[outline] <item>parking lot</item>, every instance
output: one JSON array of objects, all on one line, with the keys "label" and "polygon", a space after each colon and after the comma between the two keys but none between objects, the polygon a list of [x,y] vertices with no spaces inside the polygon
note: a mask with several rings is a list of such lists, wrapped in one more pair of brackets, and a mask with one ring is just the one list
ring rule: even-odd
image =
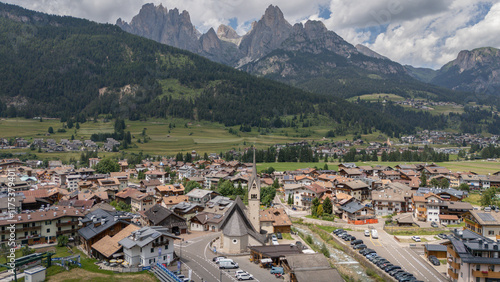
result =
[{"label": "parking lot", "polygon": [[[402,244],[395,240],[393,236],[388,234],[382,230],[378,230],[378,239],[372,238],[372,236],[365,237],[364,232],[348,231],[348,233],[356,237],[356,239],[361,239],[366,246],[376,251],[378,255],[383,257],[390,261],[392,264],[401,266],[402,269],[414,275],[418,279],[425,281],[448,281],[436,269],[422,258],[423,257],[410,248],[408,244]],[[350,247],[350,241],[344,243]]]}]

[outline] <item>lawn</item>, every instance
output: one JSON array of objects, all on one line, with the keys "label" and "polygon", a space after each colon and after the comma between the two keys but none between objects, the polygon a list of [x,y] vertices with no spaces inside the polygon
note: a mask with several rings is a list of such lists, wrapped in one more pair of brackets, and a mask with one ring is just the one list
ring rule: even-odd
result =
[{"label": "lawn", "polygon": [[282,233],[282,236],[284,240],[293,240],[293,239],[290,233]]},{"label": "lawn", "polygon": [[481,201],[481,195],[480,195],[476,193],[470,193],[467,198],[463,199],[464,202],[467,202],[473,205],[480,206],[481,206],[480,199]]},{"label": "lawn", "polygon": [[385,100],[392,101],[403,101],[406,99],[405,98],[398,95],[392,94],[381,93],[377,93],[375,94],[368,94],[359,96],[348,99],[349,100],[354,101],[358,99],[358,97],[362,100],[369,101],[381,101]]}]

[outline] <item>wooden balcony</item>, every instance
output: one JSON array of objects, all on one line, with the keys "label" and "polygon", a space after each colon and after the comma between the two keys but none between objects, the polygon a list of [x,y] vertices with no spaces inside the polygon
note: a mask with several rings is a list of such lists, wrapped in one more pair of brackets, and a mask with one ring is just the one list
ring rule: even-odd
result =
[{"label": "wooden balcony", "polygon": [[448,260],[448,264],[453,268],[457,270],[459,270],[461,266],[460,265],[459,263],[456,263],[452,261],[450,263],[450,260]]},{"label": "wooden balcony", "polygon": [[66,230],[58,231],[56,232],[56,236],[58,236],[66,234],[75,232],[75,233],[79,230],[75,229],[68,229],[70,230]]},{"label": "wooden balcony", "polygon": [[71,225],[78,225],[78,221],[64,221],[66,222],[61,222],[56,224],[57,227],[59,227]]},{"label": "wooden balcony", "polygon": [[456,279],[457,281],[458,277],[458,273],[455,273],[451,270],[453,269],[448,269],[448,274],[452,279]]},{"label": "wooden balcony", "polygon": [[459,258],[459,255],[455,252],[451,246],[448,246],[447,249],[447,253],[449,253],[452,257],[457,258]]},{"label": "wooden balcony", "polygon": [[475,278],[479,277],[484,278],[500,278],[500,272],[494,271],[482,271],[474,270],[473,269],[472,274]]}]

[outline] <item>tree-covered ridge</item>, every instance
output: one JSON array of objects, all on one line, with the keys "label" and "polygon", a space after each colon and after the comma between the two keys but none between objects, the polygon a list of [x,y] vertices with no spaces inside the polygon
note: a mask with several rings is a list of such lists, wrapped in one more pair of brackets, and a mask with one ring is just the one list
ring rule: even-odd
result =
[{"label": "tree-covered ridge", "polygon": [[[307,122],[302,122],[302,126],[326,117],[330,126],[336,135],[354,132],[369,132],[379,130],[391,136],[415,132],[416,128],[428,129],[443,128],[450,123],[447,116],[433,116],[394,105],[381,107],[375,104],[361,103],[350,103],[341,98],[312,93],[267,79],[255,77],[230,67],[212,62],[200,56],[127,33],[115,25],[100,24],[80,19],[47,15],[0,3],[0,102],[0,116],[21,116],[29,118],[36,116],[46,116],[81,119],[92,118],[102,113],[134,120],[152,117],[174,117],[219,122],[228,126],[239,125],[267,128],[294,127],[299,125],[292,120],[300,116],[308,116]],[[196,94],[190,96],[169,86],[167,81],[173,81],[184,89],[193,89]],[[492,131],[499,129],[498,122],[486,124],[482,127]],[[460,116],[456,119],[466,122],[469,129],[469,119]]]}]

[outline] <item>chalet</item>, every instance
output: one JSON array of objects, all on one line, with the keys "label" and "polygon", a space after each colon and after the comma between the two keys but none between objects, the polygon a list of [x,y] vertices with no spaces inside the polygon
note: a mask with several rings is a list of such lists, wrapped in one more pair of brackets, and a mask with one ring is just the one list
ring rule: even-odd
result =
[{"label": "chalet", "polygon": [[337,191],[339,191],[350,195],[357,199],[359,201],[363,201],[369,199],[370,195],[370,191],[369,186],[365,183],[359,180],[352,180],[354,181],[350,181],[338,184],[336,187]]},{"label": "chalet", "polygon": [[360,169],[354,168],[350,169],[346,168],[342,168],[342,170],[339,166],[339,173],[338,173],[340,176],[355,179],[360,179],[363,175],[362,171]]},{"label": "chalet", "polygon": [[154,180],[158,180],[162,183],[160,184],[165,184],[168,176],[166,175],[169,173],[162,171],[155,170],[153,171],[149,171],[145,172],[145,180],[147,181]]},{"label": "chalet", "polygon": [[195,176],[197,172],[196,168],[195,168],[191,166],[184,165],[177,170],[178,179],[181,180],[185,178],[190,178]]},{"label": "chalet", "polygon": [[174,240],[179,238],[170,233],[167,228],[154,226],[155,227],[144,227],[138,230],[134,231],[127,237],[119,241],[119,244],[123,247],[124,259],[130,266],[135,267],[139,266],[146,267],[154,265],[157,263],[170,263],[174,257]]},{"label": "chalet", "polygon": [[141,219],[144,226],[161,226],[167,228],[170,233],[177,234],[183,234],[187,233],[187,225],[186,220],[181,216],[176,214],[170,210],[157,204],[152,207],[148,210],[141,213]]},{"label": "chalet", "polygon": [[132,210],[137,212],[140,211],[145,211],[149,209],[157,203],[153,194],[143,193],[135,193],[130,196],[131,200],[131,204]]},{"label": "chalet", "polygon": [[125,213],[117,211],[107,211],[100,208],[89,213],[81,220],[82,226],[78,231],[80,238],[80,243],[83,245],[82,248],[87,254],[91,254],[92,246],[93,245],[107,235],[112,237],[130,224],[132,217],[125,214]]},{"label": "chalet", "polygon": [[375,213],[373,209],[366,206],[355,200],[347,203],[341,206],[340,205],[341,218],[345,221],[350,224],[371,224],[378,223]]},{"label": "chalet", "polygon": [[290,233],[292,223],[290,219],[283,209],[276,208],[272,207],[265,210],[260,211],[260,224],[261,230],[266,230],[268,234],[275,233]]},{"label": "chalet", "polygon": [[140,182],[140,186],[139,190],[144,193],[148,193],[155,192],[155,188],[158,186],[164,185],[157,179],[153,179],[155,180],[141,180]]},{"label": "chalet", "polygon": [[172,196],[183,195],[185,189],[183,185],[181,184],[169,184],[171,185],[167,185],[157,186],[155,189],[156,195],[158,198]]},{"label": "chalet", "polygon": [[118,202],[123,202],[126,204],[131,205],[131,199],[133,195],[138,194],[142,194],[142,192],[141,192],[136,189],[129,187],[115,194],[115,200]]},{"label": "chalet", "polygon": [[162,197],[161,205],[167,208],[170,208],[182,202],[188,202],[189,198],[187,195],[176,195],[178,196],[174,196]]},{"label": "chalet", "polygon": [[496,211],[471,210],[466,213],[462,216],[465,222],[465,228],[480,235],[485,236],[493,236],[500,235],[500,212]]},{"label": "chalet", "polygon": [[397,180],[401,179],[401,175],[399,171],[381,171],[378,176],[381,178],[379,179]]},{"label": "chalet", "polygon": [[375,212],[377,216],[384,216],[397,213],[403,213],[411,210],[411,198],[414,191],[405,191],[397,189],[386,189],[382,190],[376,191],[371,191],[372,204]]},{"label": "chalet", "polygon": [[119,232],[113,236],[106,235],[101,239],[95,243],[91,246],[92,250],[92,256],[100,260],[106,260],[123,258],[123,250],[122,246],[118,242],[127,237],[131,235],[132,232],[140,229],[140,227],[133,224],[130,224]]},{"label": "chalet", "polygon": [[210,200],[214,197],[216,193],[214,191],[210,190],[200,189],[196,188],[192,190],[187,194],[189,202],[191,202],[195,204],[199,204],[203,206]]},{"label": "chalet", "polygon": [[188,220],[194,216],[202,211],[203,211],[204,207],[198,204],[194,204],[190,202],[181,202],[171,208],[172,211],[177,214],[180,215]]},{"label": "chalet", "polygon": [[215,232],[220,231],[220,227],[224,218],[223,214],[218,214],[204,211],[197,214],[190,218],[189,223],[190,221],[190,227],[191,231],[210,231]]}]

